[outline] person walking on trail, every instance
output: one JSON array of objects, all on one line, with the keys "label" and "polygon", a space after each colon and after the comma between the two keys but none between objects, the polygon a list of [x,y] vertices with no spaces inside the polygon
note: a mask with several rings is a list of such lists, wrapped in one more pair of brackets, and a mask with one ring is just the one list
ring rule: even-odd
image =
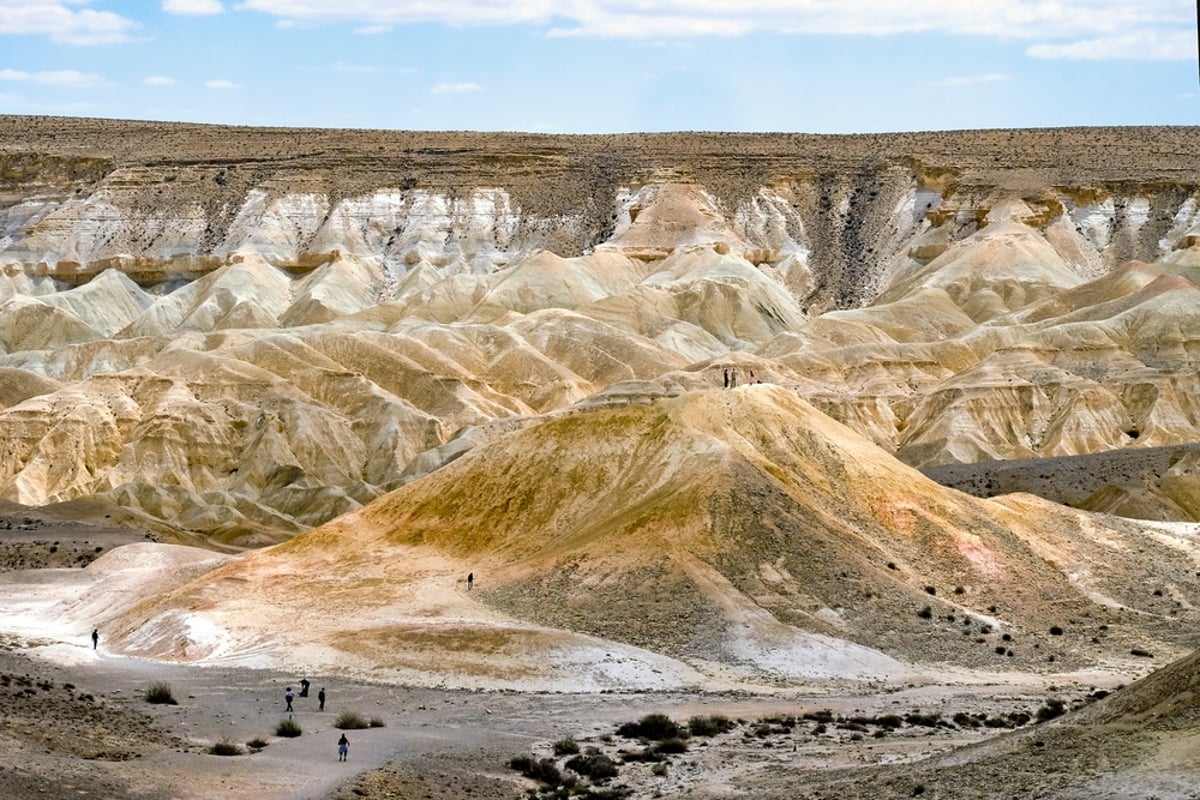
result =
[{"label": "person walking on trail", "polygon": [[93,648],[95,651],[98,647],[98,643],[99,637],[98,628],[94,628],[92,632],[91,637],[93,644]]},{"label": "person walking on trail", "polygon": [[729,388],[730,382],[730,376],[729,369],[725,368],[723,371],[724,384],[724,388]]},{"label": "person walking on trail", "polygon": [[339,761],[348,761],[349,742],[344,732],[338,740],[338,749]]},{"label": "person walking on trail", "polygon": [[298,696],[301,697],[308,697],[308,693],[310,682],[307,678],[303,678],[300,682],[301,689]]},{"label": "person walking on trail", "polygon": [[472,572],[467,575],[467,587],[468,591],[472,590],[473,586],[474,577]]},{"label": "person walking on trail", "polygon": [[293,701],[295,696],[291,687],[290,686],[286,688],[284,698],[285,696],[286,710],[288,712],[293,712]]},{"label": "person walking on trail", "polygon": [[323,686],[319,691],[317,696],[319,703],[319,710],[323,712],[324,708],[326,699],[326,694]]}]

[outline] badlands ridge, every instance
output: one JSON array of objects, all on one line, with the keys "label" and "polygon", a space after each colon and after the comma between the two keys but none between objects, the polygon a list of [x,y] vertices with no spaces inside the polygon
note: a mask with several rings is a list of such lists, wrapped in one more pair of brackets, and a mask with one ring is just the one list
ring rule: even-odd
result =
[{"label": "badlands ridge", "polygon": [[[258,129],[5,116],[0,136],[0,498],[152,531],[163,544],[133,544],[101,557],[52,606],[66,636],[103,622],[111,649],[163,659],[348,671],[389,680],[534,688],[728,686],[835,679],[918,680],[936,670],[1137,671],[1195,646],[1195,520],[1200,519],[1200,400],[1200,172],[1196,129],[1090,129],[853,136],[675,134],[590,137]],[[1092,468],[1088,491],[1010,495],[982,462],[1023,460],[1031,473],[1171,447],[1164,464],[1109,479]],[[925,477],[968,469],[974,498]]]}]

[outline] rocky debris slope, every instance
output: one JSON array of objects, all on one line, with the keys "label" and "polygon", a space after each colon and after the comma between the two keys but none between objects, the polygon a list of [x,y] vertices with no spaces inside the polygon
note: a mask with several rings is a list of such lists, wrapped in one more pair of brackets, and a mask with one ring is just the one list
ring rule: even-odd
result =
[{"label": "rocky debris slope", "polygon": [[[1197,438],[1196,369],[1197,135],[1193,129],[1098,129],[847,136],[676,134],[583,137],[240,128],[4,116],[0,131],[0,496],[32,506],[89,497],[122,508],[154,527],[236,548],[272,543],[346,513],[459,455],[497,430],[576,403],[611,404],[720,384],[727,369],[786,386],[915,467],[1086,454],[1122,448],[1169,445]],[[1200,502],[1190,461],[1170,487],[1148,487],[1171,503],[1145,503],[1125,486],[1096,507],[1192,519]]]}]

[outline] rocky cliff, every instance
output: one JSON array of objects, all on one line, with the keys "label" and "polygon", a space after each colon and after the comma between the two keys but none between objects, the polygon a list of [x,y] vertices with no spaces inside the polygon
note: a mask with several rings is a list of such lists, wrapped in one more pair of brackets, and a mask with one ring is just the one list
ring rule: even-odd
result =
[{"label": "rocky cliff", "polygon": [[[690,134],[594,136],[265,129],[5,116],[0,133],[0,496],[31,505],[92,496],[140,513],[148,526],[240,546],[276,541],[348,511],[547,411],[641,401],[720,385],[726,373],[782,384],[910,464],[920,466],[1082,454],[1195,440],[1200,422],[1196,370],[1200,166],[1195,129],[1086,129],[853,136]],[[1156,487],[1155,502],[1130,501],[1142,515],[1189,518],[1197,507],[1186,463],[1168,491]]]}]

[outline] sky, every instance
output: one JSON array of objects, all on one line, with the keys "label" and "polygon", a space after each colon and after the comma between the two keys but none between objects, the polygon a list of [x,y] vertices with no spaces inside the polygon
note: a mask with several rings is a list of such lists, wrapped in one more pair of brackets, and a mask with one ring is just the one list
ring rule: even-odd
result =
[{"label": "sky", "polygon": [[1196,5],[1188,0],[184,0],[0,0],[0,114],[40,114],[267,126],[590,133],[698,130],[839,133],[1105,125],[1194,125],[1200,117]]}]

